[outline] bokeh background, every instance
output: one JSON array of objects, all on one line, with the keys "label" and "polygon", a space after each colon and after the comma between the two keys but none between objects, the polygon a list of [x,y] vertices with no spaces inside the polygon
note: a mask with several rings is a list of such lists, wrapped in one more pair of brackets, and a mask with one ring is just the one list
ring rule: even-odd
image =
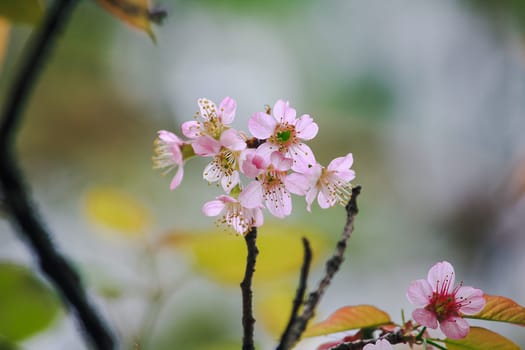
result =
[{"label": "bokeh background", "polygon": [[[237,349],[241,338],[240,316],[239,265],[230,275],[221,264],[235,264],[243,253],[243,239],[215,227],[212,219],[202,216],[200,206],[220,192],[202,180],[203,160],[189,161],[182,187],[170,193],[168,179],[152,169],[153,140],[159,128],[179,132],[180,123],[194,116],[199,96],[218,102],[227,95],[238,100],[236,126],[245,130],[250,115],[281,98],[289,100],[299,114],[310,113],[321,129],[311,144],[321,164],[352,151],[358,183],[364,186],[359,201],[360,211],[345,263],[318,309],[319,320],[344,305],[375,304],[400,322],[402,308],[408,316],[413,309],[405,299],[406,288],[413,279],[423,278],[435,261],[448,260],[455,266],[458,278],[491,294],[505,295],[525,305],[525,5],[520,1],[345,0],[313,1],[167,0],[161,3],[170,13],[162,26],[155,28],[157,43],[113,18],[92,1],[81,1],[32,95],[18,139],[18,153],[39,209],[55,236],[55,242],[80,270],[93,298],[128,349],[146,334],[142,349]],[[255,286],[258,347],[273,348],[280,323],[288,315],[301,255],[300,235],[311,237],[316,260],[309,284],[314,286],[343,227],[345,215],[342,207],[306,213],[304,202],[297,200],[292,216],[280,222],[268,218],[269,226],[260,228],[261,245],[265,235],[272,237],[267,245],[267,270]],[[74,321],[57,311],[46,328],[20,340],[21,349],[85,349]],[[93,214],[92,202],[114,197],[129,204],[136,202],[140,233],[118,233]],[[15,25],[0,76],[0,100],[3,104],[31,30],[30,26]],[[5,220],[0,221],[0,261],[34,269],[33,258]],[[518,326],[473,322],[501,333],[525,347],[525,332]],[[311,349],[334,336],[304,340],[297,349]],[[31,320],[33,307],[18,313]],[[277,259],[291,255],[296,263]]]}]

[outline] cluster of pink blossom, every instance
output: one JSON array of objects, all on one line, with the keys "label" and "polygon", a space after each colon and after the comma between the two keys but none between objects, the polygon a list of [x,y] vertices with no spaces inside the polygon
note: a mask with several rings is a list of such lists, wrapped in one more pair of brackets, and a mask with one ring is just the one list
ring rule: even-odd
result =
[{"label": "cluster of pink blossom", "polygon": [[[292,194],[305,197],[307,210],[311,211],[311,205],[316,197],[320,207],[327,208],[339,203],[345,205],[351,196],[351,182],[355,177],[355,172],[350,169],[353,163],[352,153],[332,160],[326,168],[318,163],[310,147],[304,143],[314,138],[318,132],[318,126],[309,115],[305,114],[297,118],[296,111],[286,101],[278,100],[272,109],[268,108],[263,112],[255,112],[248,121],[250,136],[231,127],[236,111],[236,101],[227,96],[218,107],[210,100],[203,98],[198,100],[199,111],[194,120],[183,123],[181,127],[182,134],[188,139],[184,140],[173,133],[163,130],[159,131],[155,144],[154,167],[165,169],[164,174],[178,168],[170,186],[172,190],[179,186],[183,177],[185,161],[194,156],[210,158],[210,162],[204,169],[203,178],[210,183],[218,183],[226,193],[204,204],[203,211],[206,216],[220,216],[219,223],[232,227],[238,234],[245,234],[252,227],[259,227],[263,222],[263,211],[264,206],[273,215],[281,219],[292,213]],[[241,179],[241,175],[247,179],[245,185]]]}]

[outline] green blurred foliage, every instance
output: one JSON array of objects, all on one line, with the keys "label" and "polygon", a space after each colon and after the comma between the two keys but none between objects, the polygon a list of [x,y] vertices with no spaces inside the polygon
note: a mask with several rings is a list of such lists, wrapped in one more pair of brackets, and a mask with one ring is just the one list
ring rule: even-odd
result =
[{"label": "green blurred foliage", "polygon": [[35,25],[39,22],[43,14],[43,8],[41,2],[38,0],[2,0],[0,3],[0,16],[5,18],[12,22],[18,23],[17,22]]},{"label": "green blurred foliage", "polygon": [[16,345],[6,339],[1,336],[0,337],[0,350],[19,350],[20,348]]},{"label": "green blurred foliage", "polygon": [[11,341],[19,341],[29,337],[48,328],[58,316],[60,308],[57,299],[47,286],[42,283],[31,271],[24,267],[9,263],[4,262],[0,264],[0,335]]},{"label": "green blurred foliage", "polygon": [[494,21],[496,23],[503,25],[504,27],[508,25],[508,20],[514,21],[519,27],[523,34],[525,34],[525,1],[521,0],[508,0],[490,1],[466,0],[466,3],[475,10],[482,12],[487,17]]},{"label": "green blurred foliage", "polygon": [[326,99],[332,104],[339,106],[347,111],[350,115],[365,118],[372,118],[383,119],[388,118],[391,114],[394,101],[394,93],[384,79],[368,74],[364,74],[356,79],[341,81],[331,92],[334,94]]},{"label": "green blurred foliage", "polygon": [[207,350],[235,350],[241,347],[240,340],[232,340],[231,333],[230,322],[224,322],[226,310],[219,305],[210,313],[211,310],[206,310],[196,309],[189,313],[183,315],[184,322],[175,322],[161,335],[155,338],[151,349],[163,350],[173,349],[175,344],[178,349]]}]

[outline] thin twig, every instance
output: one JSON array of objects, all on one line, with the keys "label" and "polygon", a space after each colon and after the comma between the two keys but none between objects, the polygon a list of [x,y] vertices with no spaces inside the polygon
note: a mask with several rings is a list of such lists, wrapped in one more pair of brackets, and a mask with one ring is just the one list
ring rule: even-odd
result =
[{"label": "thin twig", "polygon": [[357,186],[352,189],[352,196],[349,202],[345,207],[347,215],[346,223],[343,230],[341,238],[336,245],[336,249],[332,257],[327,261],[326,266],[325,274],[315,291],[309,294],[308,298],[304,305],[302,314],[297,317],[291,328],[289,338],[289,347],[283,347],[282,350],[290,349],[300,338],[311,318],[313,318],[314,314],[319,302],[334,276],[339,269],[344,259],[344,253],[346,249],[347,243],[354,229],[354,219],[358,211],[356,199],[361,190],[361,186]]},{"label": "thin twig", "polygon": [[348,342],[342,343],[330,348],[330,350],[359,350],[363,349],[366,345],[371,344],[375,344],[379,339],[383,339],[387,340],[390,344],[395,345],[393,344],[407,343],[402,330],[397,331],[392,333],[389,333],[377,339],[361,340],[352,342]]},{"label": "thin twig", "polygon": [[286,328],[281,337],[280,343],[276,350],[282,350],[291,348],[294,342],[291,337],[292,328],[297,319],[300,308],[304,301],[305,292],[306,292],[307,281],[312,259],[312,253],[309,242],[304,236],[302,239],[304,251],[304,256],[300,274],[299,283],[293,303],[292,310],[289,321]]},{"label": "thin twig", "polygon": [[78,0],[58,0],[53,2],[43,23],[31,39],[27,55],[9,93],[0,123],[0,190],[4,197],[4,205],[11,222],[37,259],[40,269],[60,293],[68,307],[70,306],[82,327],[89,342],[95,349],[115,349],[115,342],[113,336],[88,299],[86,292],[77,274],[63,255],[57,251],[50,234],[39,217],[29,195],[14,155],[14,148],[16,136],[16,130],[21,118],[22,113],[37,78],[59,34]]},{"label": "thin twig", "polygon": [[250,231],[244,236],[247,248],[247,256],[246,267],[243,281],[240,284],[242,295],[242,315],[243,337],[243,341],[242,350],[254,350],[254,326],[255,320],[253,316],[252,297],[252,292],[251,288],[253,276],[255,269],[256,259],[259,252],[256,245],[257,231],[256,227],[252,227]]}]

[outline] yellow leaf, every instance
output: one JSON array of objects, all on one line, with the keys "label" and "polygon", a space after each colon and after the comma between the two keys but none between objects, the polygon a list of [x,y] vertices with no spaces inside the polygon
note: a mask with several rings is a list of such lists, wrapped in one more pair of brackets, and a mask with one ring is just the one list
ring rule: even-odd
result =
[{"label": "yellow leaf", "polygon": [[464,318],[469,318],[503,322],[511,323],[523,326],[525,326],[525,308],[507,297],[488,295],[484,295],[487,302],[483,310],[478,314],[470,316],[465,315]]},{"label": "yellow leaf", "polygon": [[336,311],[326,320],[308,327],[304,335],[304,336],[308,337],[324,335],[355,329],[374,327],[391,323],[389,315],[385,312],[371,305],[360,305],[356,306],[346,306],[341,308]]},{"label": "yellow leaf", "polygon": [[[245,242],[243,236],[227,234],[222,231],[207,231],[190,233],[174,232],[170,233],[162,240],[161,245],[174,247],[184,251],[192,258],[196,269],[208,276],[220,282],[237,286],[243,277],[247,254]],[[309,239],[314,253],[314,258],[321,256],[326,246],[321,234],[309,228],[297,226],[265,224],[258,232],[257,243],[259,251],[254,279],[254,283],[265,282],[291,273],[298,274],[303,260],[303,246],[300,238],[304,236]]]},{"label": "yellow leaf", "polygon": [[87,216],[94,222],[110,229],[115,230],[118,235],[129,237],[136,236],[144,234],[151,220],[148,211],[136,199],[125,193],[113,188],[107,187],[98,187],[90,190],[86,193],[85,200],[85,208]]},{"label": "yellow leaf", "polygon": [[0,72],[1,74],[3,60],[6,54],[8,46],[9,40],[9,35],[10,27],[9,22],[5,20],[0,17]]},{"label": "yellow leaf", "polygon": [[508,339],[495,332],[479,327],[471,327],[469,333],[466,338],[456,340],[447,338],[444,342],[447,344],[447,350],[520,350],[520,347]]},{"label": "yellow leaf", "polygon": [[257,316],[257,321],[260,321],[271,334],[275,336],[279,336],[285,328],[289,319],[292,307],[292,302],[295,296],[297,286],[293,285],[292,282],[297,283],[297,278],[292,279],[280,280],[275,280],[266,285],[264,289],[260,288],[257,289],[257,295],[254,299],[255,305],[255,313]]},{"label": "yellow leaf", "polygon": [[41,18],[43,14],[43,8],[40,0],[0,0],[0,16],[12,22],[19,22],[33,25],[38,23]]},{"label": "yellow leaf", "polygon": [[135,28],[146,32],[155,43],[155,36],[151,26],[150,10],[151,6],[150,0],[97,0],[98,3],[108,12],[118,18],[123,22]]}]

